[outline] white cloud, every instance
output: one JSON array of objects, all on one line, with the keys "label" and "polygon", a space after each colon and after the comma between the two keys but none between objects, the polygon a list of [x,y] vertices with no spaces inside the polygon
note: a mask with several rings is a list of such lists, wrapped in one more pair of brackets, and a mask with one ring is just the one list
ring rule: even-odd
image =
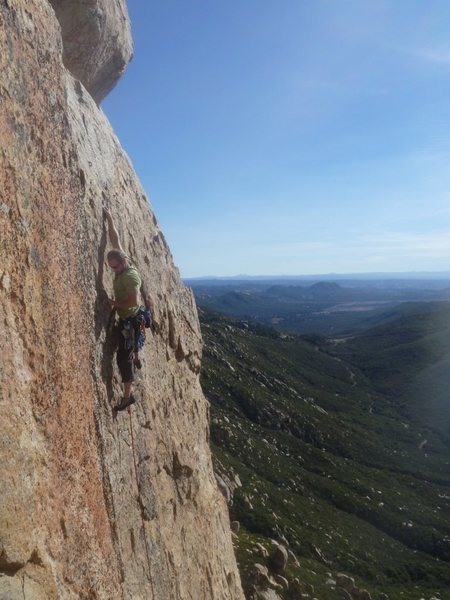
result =
[{"label": "white cloud", "polygon": [[384,96],[389,94],[389,90],[385,87],[373,87],[365,85],[358,85],[357,83],[350,81],[339,81],[315,79],[304,79],[298,82],[294,81],[290,84],[291,90],[297,90],[301,91],[308,90],[318,92],[335,93],[341,95],[364,96]]},{"label": "white cloud", "polygon": [[386,234],[385,232],[378,234],[371,234],[357,241],[357,245],[386,255],[391,255],[394,259],[400,255],[404,256],[426,258],[434,258],[439,259],[446,258],[450,263],[450,232],[446,233],[416,233],[394,232]]},{"label": "white cloud", "polygon": [[402,54],[424,62],[439,66],[450,66],[450,47],[446,46],[419,46],[403,45],[383,40],[379,42],[388,50]]},{"label": "white cloud", "polygon": [[422,49],[414,51],[413,52],[414,55],[423,60],[432,63],[436,65],[446,66],[450,66],[450,48],[422,48]]},{"label": "white cloud", "polygon": [[295,274],[338,272],[403,271],[426,270],[441,270],[447,268],[450,261],[450,234],[422,234],[399,232],[378,232],[374,231],[369,234],[351,237],[346,236],[324,239],[319,241],[303,240],[292,242],[278,242],[270,239],[266,244],[251,244],[240,251],[237,264],[232,249],[228,255],[232,264],[227,265],[231,274],[233,270],[243,271],[251,273],[272,273]]}]

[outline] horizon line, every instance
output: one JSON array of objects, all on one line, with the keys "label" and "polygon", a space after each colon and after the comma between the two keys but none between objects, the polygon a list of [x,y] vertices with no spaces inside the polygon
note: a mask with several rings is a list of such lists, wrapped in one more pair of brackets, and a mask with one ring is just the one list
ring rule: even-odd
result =
[{"label": "horizon line", "polygon": [[362,277],[366,276],[398,277],[413,276],[418,277],[443,276],[450,277],[450,270],[440,271],[384,271],[346,272],[342,273],[336,272],[287,275],[288,274],[275,275],[265,275],[261,274],[255,275],[244,274],[230,275],[213,275],[191,276],[182,276],[182,280],[219,280],[224,279],[231,280],[254,279],[293,279],[300,278],[341,277]]}]

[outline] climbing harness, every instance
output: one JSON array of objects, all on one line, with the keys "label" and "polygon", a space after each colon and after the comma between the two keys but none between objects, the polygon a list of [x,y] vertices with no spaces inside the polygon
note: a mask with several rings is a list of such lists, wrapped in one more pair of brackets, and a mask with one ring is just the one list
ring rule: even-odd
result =
[{"label": "climbing harness", "polygon": [[143,316],[145,324],[145,328],[150,328],[152,324],[152,318],[150,310],[145,307],[141,306],[140,305],[139,311],[139,315]]},{"label": "climbing harness", "polygon": [[138,311],[137,314],[121,321],[123,328],[120,332],[125,340],[125,348],[129,349],[133,347],[135,352],[142,350],[145,343],[146,337],[145,329],[151,327],[151,316],[149,310],[141,306]]}]

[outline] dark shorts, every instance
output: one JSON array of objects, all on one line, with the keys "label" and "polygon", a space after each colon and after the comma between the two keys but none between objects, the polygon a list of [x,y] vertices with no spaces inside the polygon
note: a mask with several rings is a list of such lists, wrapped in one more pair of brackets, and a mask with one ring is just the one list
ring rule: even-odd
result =
[{"label": "dark shorts", "polygon": [[120,319],[117,329],[117,363],[123,383],[127,383],[134,380],[133,355],[134,353],[133,332],[131,331],[124,330],[124,322]]},{"label": "dark shorts", "polygon": [[118,345],[117,354],[117,364],[122,378],[122,382],[126,383],[134,381],[134,365],[133,361],[134,353],[134,327],[127,328],[125,322],[120,319],[117,328]]},{"label": "dark shorts", "polygon": [[118,349],[117,350],[117,363],[121,376],[123,382],[126,383],[134,381],[134,353],[139,351],[143,347],[145,340],[145,325],[144,318],[140,313],[135,317],[124,320],[120,319],[117,326]]}]

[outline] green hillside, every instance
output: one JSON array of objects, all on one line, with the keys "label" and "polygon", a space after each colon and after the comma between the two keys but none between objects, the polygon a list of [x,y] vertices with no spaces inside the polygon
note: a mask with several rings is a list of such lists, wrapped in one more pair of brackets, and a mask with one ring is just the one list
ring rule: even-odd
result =
[{"label": "green hillside", "polygon": [[231,316],[253,320],[272,327],[280,331],[298,333],[318,333],[328,336],[341,335],[363,330],[391,320],[398,312],[402,312],[404,303],[420,302],[423,306],[425,301],[431,303],[448,299],[450,291],[446,289],[407,288],[397,287],[393,281],[388,288],[365,287],[344,287],[335,282],[327,281],[320,281],[310,285],[253,285],[249,282],[237,282],[235,286],[229,285],[219,286],[195,285],[193,288],[198,306]]},{"label": "green hillside", "polygon": [[[367,356],[372,343],[356,338],[337,345],[315,335],[307,339],[283,335],[262,326],[202,311],[201,320],[205,343],[202,378],[203,389],[211,404],[212,421],[211,438],[217,470],[233,481],[238,474],[242,486],[235,490],[230,516],[241,523],[237,541],[237,552],[245,589],[249,594],[255,562],[263,563],[260,544],[268,549],[271,538],[284,543],[292,553],[285,576],[291,582],[290,591],[277,591],[282,598],[293,599],[294,579],[314,586],[314,597],[323,600],[343,599],[341,592],[330,584],[338,571],[355,577],[358,586],[369,590],[374,598],[429,600],[434,594],[442,600],[450,598],[450,507],[449,447],[443,433],[418,422],[418,413],[412,419],[381,385],[382,377],[372,379]],[[416,348],[420,355],[420,334]]]},{"label": "green hillside", "polygon": [[392,323],[379,326],[337,345],[334,351],[342,358],[359,367],[369,379],[374,387],[392,401],[400,413],[445,435],[450,436],[450,304],[446,302],[430,304],[412,304],[402,306],[403,315]]}]

